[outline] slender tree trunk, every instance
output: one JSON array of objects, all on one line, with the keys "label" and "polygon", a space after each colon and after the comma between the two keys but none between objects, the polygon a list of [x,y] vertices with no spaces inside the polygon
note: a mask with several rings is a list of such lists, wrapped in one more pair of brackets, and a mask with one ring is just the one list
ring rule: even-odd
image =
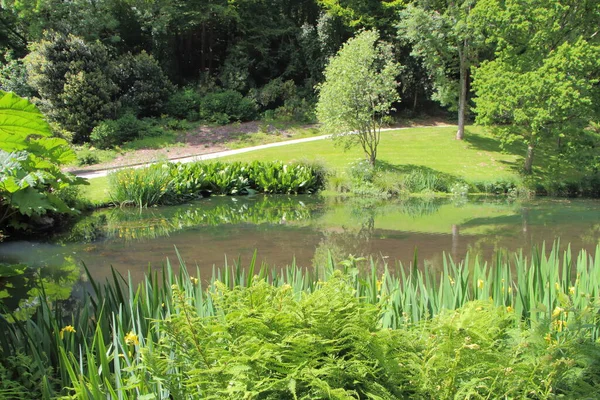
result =
[{"label": "slender tree trunk", "polygon": [[413,112],[416,112],[417,108],[418,100],[418,87],[416,87],[414,93],[413,108]]},{"label": "slender tree trunk", "polygon": [[467,92],[467,75],[468,71],[467,62],[467,44],[465,40],[464,47],[459,55],[460,59],[460,63],[459,72],[460,76],[459,81],[459,98],[458,121],[458,128],[456,136],[456,140],[462,140],[464,137],[464,132],[466,112]]},{"label": "slender tree trunk", "polygon": [[454,261],[458,261],[459,236],[460,238],[459,226],[453,223],[452,228],[452,256],[454,259]]},{"label": "slender tree trunk", "polygon": [[527,175],[532,173],[532,169],[534,154],[535,147],[533,143],[529,143],[527,148],[527,152],[524,164],[524,171]]}]

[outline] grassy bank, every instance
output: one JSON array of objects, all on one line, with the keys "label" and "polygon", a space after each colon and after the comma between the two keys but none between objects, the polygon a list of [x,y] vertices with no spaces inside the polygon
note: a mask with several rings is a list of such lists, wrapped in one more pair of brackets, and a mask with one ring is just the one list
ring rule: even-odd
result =
[{"label": "grassy bank", "polygon": [[[383,132],[379,149],[377,185],[385,191],[414,193],[424,191],[436,191],[447,192],[467,190],[472,193],[506,193],[513,190],[531,191],[556,195],[574,195],[580,190],[581,173],[565,163],[560,171],[548,172],[557,165],[552,157],[546,157],[543,147],[539,149],[534,176],[525,180],[520,173],[523,153],[517,145],[502,149],[499,141],[483,128],[469,126],[464,142],[453,139],[455,127],[412,128]],[[337,191],[342,191],[351,186],[350,170],[352,164],[364,157],[358,148],[347,151],[335,146],[331,139],[260,150],[224,158],[221,160],[243,162],[280,160],[284,162],[305,161],[322,163],[331,173],[330,186]],[[90,180],[91,185],[82,193],[95,205],[109,202],[106,177]]]},{"label": "grassy bank", "polygon": [[[378,267],[353,258],[336,265],[331,259],[321,268],[303,271],[292,266],[277,272],[264,266],[229,267],[216,271],[208,283],[182,269],[176,274],[170,266],[150,273],[140,285],[134,285],[115,274],[113,282],[102,284],[91,281],[92,297],[87,296],[70,312],[59,302],[50,304],[42,296],[37,314],[26,322],[8,323],[1,318],[0,358],[3,376],[0,392],[6,398],[51,398],[68,393],[78,399],[119,398],[218,398],[379,398],[386,399],[409,398],[434,399],[469,398],[592,398],[600,386],[599,337],[600,247],[594,256],[582,252],[575,256],[541,248],[528,260],[517,254],[488,263],[470,259],[458,265],[447,258],[441,276],[427,269]],[[37,376],[42,385],[31,387],[30,376]]]}]

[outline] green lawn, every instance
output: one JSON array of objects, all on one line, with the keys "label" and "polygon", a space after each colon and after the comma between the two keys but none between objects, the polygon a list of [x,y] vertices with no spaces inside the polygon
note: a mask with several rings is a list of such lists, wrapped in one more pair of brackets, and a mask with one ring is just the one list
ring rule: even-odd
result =
[{"label": "green lawn", "polygon": [[[464,142],[453,139],[456,127],[413,128],[383,132],[379,148],[378,161],[394,169],[401,169],[413,166],[423,166],[473,182],[489,181],[502,179],[511,180],[520,180],[519,171],[522,159],[518,151],[502,152],[499,141],[486,132],[484,128],[471,126],[467,129]],[[351,163],[364,157],[358,147],[345,152],[342,147],[335,147],[332,140],[325,140],[299,144],[295,144],[252,152],[222,159],[227,161],[278,160],[288,161],[297,160],[319,160],[331,169],[344,170]],[[83,195],[95,204],[103,203],[109,200],[106,190],[108,186],[108,178],[98,178],[90,180],[91,185],[83,189]]]},{"label": "green lawn", "polygon": [[[425,166],[432,169],[464,178],[469,181],[482,181],[501,178],[513,179],[518,178],[518,170],[520,166],[520,157],[514,154],[502,153],[500,149],[500,142],[485,132],[483,128],[470,126],[467,130],[465,141],[454,140],[455,127],[426,128],[414,128],[383,132],[377,160],[399,168],[408,165]],[[345,169],[350,163],[363,158],[362,151],[358,148],[345,151],[328,140],[279,147],[223,158],[232,161],[273,160],[322,160],[328,167],[340,170]]]},{"label": "green lawn", "polygon": [[84,186],[81,187],[81,196],[90,202],[93,206],[100,206],[108,203],[110,199],[108,192],[108,177],[101,177],[97,178],[91,179],[89,181],[90,185]]}]

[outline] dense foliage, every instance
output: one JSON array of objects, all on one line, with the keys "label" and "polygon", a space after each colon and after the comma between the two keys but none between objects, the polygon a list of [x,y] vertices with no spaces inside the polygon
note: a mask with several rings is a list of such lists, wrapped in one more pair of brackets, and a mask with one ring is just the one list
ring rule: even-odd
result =
[{"label": "dense foliage", "polygon": [[[78,399],[117,398],[131,399],[154,395],[160,398],[196,398],[199,394],[211,398],[245,397],[260,398],[399,398],[446,399],[470,397],[551,399],[558,395],[586,399],[596,395],[600,381],[598,365],[600,325],[598,318],[600,281],[599,248],[594,256],[582,252],[574,259],[569,252],[534,250],[530,261],[515,253],[508,262],[499,256],[492,265],[478,261],[456,264],[447,258],[441,271],[398,268],[398,276],[373,264],[361,273],[357,258],[344,261],[338,271],[330,258],[325,267],[305,272],[293,266],[274,273],[265,266],[257,270],[253,264],[246,269],[236,266],[218,271],[207,284],[189,275],[184,267],[177,275],[169,265],[161,273],[151,272],[141,284],[127,283],[115,272],[114,281],[101,284],[91,281],[92,297],[85,296],[72,312],[41,297],[37,314],[25,323],[0,321],[4,335],[0,337],[0,393],[10,399],[17,391],[32,398],[52,398],[68,393]],[[26,392],[29,377],[41,377],[41,385]]]},{"label": "dense foliage", "polygon": [[0,231],[28,229],[38,224],[52,227],[53,221],[47,214],[67,214],[77,212],[68,204],[60,194],[85,181],[60,170],[60,165],[75,159],[75,154],[65,140],[52,137],[49,126],[37,108],[27,100],[18,97],[11,93],[0,92],[0,166]]},{"label": "dense foliage", "polygon": [[[196,2],[173,0],[102,0],[97,1],[9,0],[0,9],[1,88],[32,98],[56,125],[53,131],[76,142],[89,142],[91,131],[103,121],[117,119],[128,113],[138,118],[168,116],[220,124],[262,117],[314,121],[318,87],[325,81],[325,67],[349,39],[355,40],[369,32],[378,32],[393,51],[392,62],[403,66],[385,88],[404,100],[395,105],[399,117],[417,112],[439,112],[438,104],[458,112],[457,138],[463,138],[465,125],[473,115],[482,124],[498,126],[497,134],[507,142],[526,142],[528,149],[523,169],[528,173],[534,170],[533,156],[542,146],[552,150],[559,164],[569,163],[585,171],[591,180],[599,172],[593,156],[575,156],[597,151],[597,137],[590,146],[589,126],[599,121],[598,58],[600,11],[597,1],[485,0],[463,0],[450,2],[423,0],[400,1],[276,0],[267,3],[255,0]],[[337,133],[347,128],[347,118],[338,119]],[[334,88],[333,100],[345,97],[341,87]],[[559,173],[550,180],[565,180]]]},{"label": "dense foliage", "polygon": [[333,132],[333,139],[343,143],[345,147],[360,145],[369,163],[374,166],[381,135],[381,127],[392,109],[393,104],[400,100],[397,90],[398,85],[396,78],[400,70],[400,65],[395,62],[391,46],[378,42],[379,34],[374,31],[365,31],[348,41],[330,61],[325,70],[325,81],[319,88],[319,98],[317,106],[317,116],[325,131]]},{"label": "dense foliage", "polygon": [[[528,147],[523,169],[531,175],[535,149],[544,141],[556,141],[559,148],[579,142],[583,131],[597,116],[598,84],[600,77],[600,46],[593,38],[598,31],[585,24],[577,24],[586,19],[597,3],[583,1],[572,7],[561,1],[530,1],[526,3],[514,1],[481,0],[477,12],[485,23],[489,39],[497,42],[495,58],[485,62],[476,70],[473,84],[475,88],[478,122],[488,125],[498,125],[497,129],[503,140],[508,143],[519,141]],[[569,29],[564,29],[567,21],[571,22]]]},{"label": "dense foliage", "polygon": [[227,163],[222,162],[177,164],[171,163],[153,165],[145,168],[122,170],[109,176],[111,200],[116,204],[125,205],[129,204],[144,207],[156,204],[174,204],[184,202],[194,198],[212,195],[242,195],[250,193],[287,194],[313,193],[323,187],[326,174],[320,166],[299,163],[287,164],[280,162],[256,162],[244,163],[239,162]]}]

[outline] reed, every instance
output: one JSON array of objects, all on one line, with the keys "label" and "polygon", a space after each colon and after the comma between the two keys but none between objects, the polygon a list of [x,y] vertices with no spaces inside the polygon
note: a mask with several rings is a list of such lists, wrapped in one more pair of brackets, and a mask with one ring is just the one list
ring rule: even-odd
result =
[{"label": "reed", "polygon": [[[39,309],[33,319],[11,322],[0,318],[0,360],[4,368],[19,357],[25,357],[31,369],[43,378],[37,391],[27,391],[31,398],[55,398],[61,395],[79,399],[118,398],[165,398],[178,391],[194,390],[184,384],[191,371],[201,367],[184,360],[202,356],[202,345],[195,351],[188,350],[203,341],[213,342],[219,357],[231,357],[230,353],[218,348],[222,335],[228,336],[232,329],[251,329],[232,320],[236,307],[258,310],[256,315],[287,319],[316,318],[320,321],[338,317],[358,321],[341,307],[322,320],[315,307],[308,314],[308,304],[327,292],[332,304],[338,301],[365,315],[375,315],[374,320],[347,337],[342,329],[331,340],[353,341],[371,331],[381,350],[399,340],[389,329],[415,341],[415,349],[404,341],[393,354],[413,359],[415,368],[430,385],[438,385],[448,376],[456,374],[455,390],[463,390],[458,378],[472,363],[493,361],[511,368],[521,366],[516,344],[506,342],[506,348],[517,353],[504,354],[490,343],[520,337],[518,346],[533,346],[537,351],[528,362],[542,373],[554,374],[547,386],[533,373],[527,382],[538,392],[533,398],[550,398],[552,391],[592,387],[583,375],[596,379],[597,360],[591,356],[600,354],[597,344],[600,333],[600,245],[593,256],[582,250],[573,258],[570,248],[560,253],[558,242],[550,248],[534,249],[530,258],[518,253],[507,256],[499,255],[490,263],[468,256],[462,263],[445,256],[441,270],[418,268],[417,257],[409,267],[378,265],[373,261],[351,258],[338,264],[331,258],[320,268],[303,269],[293,265],[279,270],[256,264],[256,258],[245,268],[238,262],[213,271],[212,277],[206,279],[179,258],[177,271],[168,261],[162,270],[150,271],[138,285],[114,271],[110,282],[96,283],[88,273],[92,292],[74,311],[67,313],[59,302],[47,302],[42,290]],[[434,363],[427,354],[440,346],[440,324],[460,335],[442,346],[472,346],[464,338],[483,334],[481,341],[490,344],[486,358],[474,359],[444,374],[428,369]],[[363,354],[355,360],[367,374],[396,374],[378,358],[369,358],[360,346],[347,351]],[[257,328],[256,341],[267,340],[263,346],[253,347],[254,361],[245,358],[246,366],[258,361],[262,350],[288,351],[274,345],[263,330]],[[346,393],[378,393],[383,398],[394,398],[392,386],[380,382],[385,389],[354,388]],[[312,378],[295,376],[298,391],[318,397]],[[276,297],[290,308],[282,314],[269,314],[269,306]],[[508,394],[517,381],[503,381],[504,393],[494,384],[487,395]],[[189,347],[169,350],[169,343],[183,335],[189,338]],[[266,365],[260,364],[273,385],[280,387],[282,378]],[[556,351],[563,355],[567,364],[544,364],[543,357],[554,357]],[[475,329],[486,326],[485,317],[492,321],[488,328],[502,333],[497,339]],[[198,385],[206,389],[212,384],[198,374]],[[570,374],[560,369],[572,362],[578,369]],[[433,394],[428,387],[419,389],[423,399]],[[217,353],[205,354],[207,360],[216,360]],[[225,398],[225,392],[215,391],[215,398]],[[201,368],[217,373],[210,363]],[[249,311],[247,324],[256,322]],[[10,391],[0,386],[0,396]],[[328,376],[323,378],[327,385],[333,385]],[[229,373],[220,378],[233,379]],[[403,393],[410,395],[413,386]],[[284,330],[277,335],[290,333]]]}]

